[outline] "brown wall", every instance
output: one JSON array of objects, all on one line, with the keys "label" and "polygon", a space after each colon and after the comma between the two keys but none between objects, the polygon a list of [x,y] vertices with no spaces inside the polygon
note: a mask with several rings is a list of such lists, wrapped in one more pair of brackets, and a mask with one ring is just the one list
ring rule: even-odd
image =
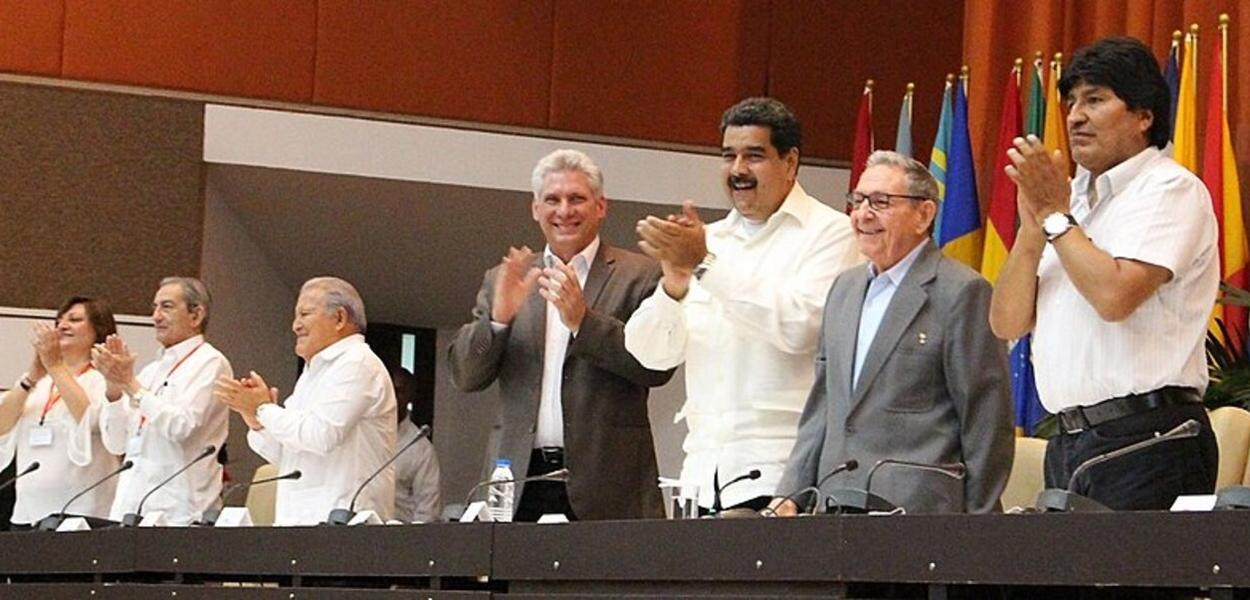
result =
[{"label": "brown wall", "polygon": [[190,102],[0,82],[0,305],[53,308],[71,294],[86,293],[107,297],[119,312],[147,314],[159,278],[173,273],[198,275],[203,225],[202,172],[202,104]]},{"label": "brown wall", "polygon": [[882,145],[892,146],[899,99],[908,80],[918,83],[916,113],[918,150],[931,140],[943,74],[958,68],[962,34],[963,1],[949,1],[900,28],[898,15],[915,12],[916,2],[744,0],[445,0],[356,2],[351,0],[201,0],[196,2],[57,0],[9,0],[0,4],[0,71],[139,85],[464,120],[703,145],[719,145],[717,123],[724,108],[747,95],[772,94],[794,104],[806,123],[808,155],[841,159],[849,157],[851,123],[865,77],[878,79],[877,134]]}]

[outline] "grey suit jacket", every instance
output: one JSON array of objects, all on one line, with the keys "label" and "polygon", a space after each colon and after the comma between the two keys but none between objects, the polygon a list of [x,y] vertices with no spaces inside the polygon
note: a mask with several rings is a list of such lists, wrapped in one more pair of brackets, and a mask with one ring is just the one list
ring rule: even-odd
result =
[{"label": "grey suit jacket", "polygon": [[[602,244],[588,272],[584,293],[589,308],[577,336],[571,338],[564,361],[562,399],[566,466],[572,475],[567,485],[571,508],[579,519],[663,518],[664,511],[657,484],[658,470],[648,415],[648,388],[665,384],[674,372],[645,370],[624,348],[624,323],[642,301],[653,293],[661,275],[658,263],[642,255]],[[489,322],[496,267],[486,273],[473,313],[475,320],[461,327],[447,352],[453,384],[462,391],[481,391],[498,381],[502,400],[500,452],[496,458],[510,458],[517,478],[526,474],[535,434],[540,400],[546,325],[546,303],[534,289],[508,329],[494,333]],[[520,500],[524,485],[516,485],[516,498]]]},{"label": "grey suit jacket", "polygon": [[1010,471],[1014,450],[1010,380],[1005,345],[991,333],[987,319],[992,286],[977,273],[945,256],[928,240],[893,296],[865,359],[857,387],[851,385],[861,309],[869,281],[866,268],[854,268],[837,277],[829,292],[816,365],[816,378],[800,421],[797,441],[776,494],[783,496],[815,484],[838,464],[855,458],[861,468],[832,477],[821,486],[822,494],[837,488],[864,488],[868,472],[877,461],[888,458],[930,463],[966,462],[968,472],[963,482],[931,473],[884,465],[873,477],[872,491],[910,512],[989,512],[1000,510],[999,499]]}]

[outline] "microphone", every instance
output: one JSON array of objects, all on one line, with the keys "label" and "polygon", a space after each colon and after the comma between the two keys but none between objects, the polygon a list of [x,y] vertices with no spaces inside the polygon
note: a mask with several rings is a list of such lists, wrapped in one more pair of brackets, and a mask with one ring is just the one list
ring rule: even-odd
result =
[{"label": "microphone", "polygon": [[876,462],[867,474],[864,490],[852,489],[836,490],[830,493],[826,501],[827,505],[836,503],[836,510],[856,513],[879,512],[889,512],[899,508],[891,502],[871,492],[873,476],[881,467],[892,466],[931,472],[955,479],[963,479],[966,474],[966,467],[963,463],[935,464],[893,459],[883,459]]},{"label": "microphone", "polygon": [[201,518],[201,525],[213,526],[216,522],[230,497],[240,489],[246,489],[256,485],[269,483],[284,480],[297,480],[302,477],[302,473],[299,469],[282,475],[280,475],[247,482],[240,482],[232,484],[226,488],[220,496],[221,506],[219,507],[215,506],[205,510]]},{"label": "microphone", "polygon": [[137,526],[141,520],[142,510],[146,501],[152,494],[197,463],[206,458],[215,454],[217,450],[216,446],[210,444],[203,449],[198,455],[150,490],[143,496],[134,513],[128,513],[123,516],[122,525],[125,527],[130,527]]},{"label": "microphone", "polygon": [[37,461],[32,461],[24,470],[0,485],[0,490],[6,489],[15,483],[19,479],[24,476],[39,469],[41,464]]},{"label": "microphone", "polygon": [[734,484],[744,480],[758,480],[761,476],[761,471],[758,469],[753,469],[746,474],[736,477],[727,482],[723,485],[714,488],[714,494],[712,510],[713,513],[718,513],[722,511],[721,495],[724,490]]},{"label": "microphone", "polygon": [[[777,507],[783,504],[787,501],[794,502],[796,498],[809,493],[814,495],[814,501],[810,509],[806,508],[806,503],[801,507],[796,506],[798,514],[809,514],[815,511],[819,504],[820,487],[831,478],[836,475],[845,472],[855,471],[858,467],[858,461],[855,459],[850,459],[836,466],[828,473],[818,480],[815,485],[805,487],[797,491],[783,497],[781,502],[777,503]],[[767,509],[775,516],[777,512],[773,509]]]},{"label": "microphone", "polygon": [[73,502],[92,490],[123,472],[132,468],[134,464],[132,460],[126,460],[114,471],[103,477],[70,498],[64,505],[61,510],[46,517],[39,522],[37,529],[47,531],[53,531],[57,529],[67,516],[66,511]]},{"label": "microphone", "polygon": [[418,430],[415,437],[396,452],[367,478],[362,482],[355,492],[347,509],[337,508],[332,510],[328,516],[325,524],[334,526],[347,525],[355,515],[354,506],[363,489],[377,477],[401,455],[413,446],[420,440],[430,435],[431,429],[429,425],[422,425]]},{"label": "microphone", "polygon": [[485,486],[495,483],[510,483],[514,484],[541,481],[568,482],[571,476],[569,468],[562,468],[545,474],[505,480],[497,480],[486,479],[475,484],[466,495],[464,501],[461,505],[447,505],[444,509],[442,516],[448,521],[457,521],[466,509],[476,492]]},{"label": "microphone", "polygon": [[1045,490],[1039,495],[1035,504],[1037,509],[1048,512],[1102,512],[1111,510],[1098,502],[1071,491],[1079,476],[1095,466],[1145,449],[1168,441],[1192,438],[1198,435],[1202,427],[1195,419],[1189,419],[1176,427],[1166,432],[1127,446],[1095,456],[1081,463],[1073,472],[1065,489],[1054,488]]}]

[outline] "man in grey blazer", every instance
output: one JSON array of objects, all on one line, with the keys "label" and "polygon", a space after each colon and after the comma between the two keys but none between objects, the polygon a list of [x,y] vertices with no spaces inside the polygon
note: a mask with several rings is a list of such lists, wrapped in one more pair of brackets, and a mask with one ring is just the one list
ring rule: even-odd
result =
[{"label": "man in grey blazer", "polygon": [[580,519],[662,518],[662,501],[657,486],[658,473],[647,408],[648,388],[665,384],[673,372],[644,369],[624,348],[623,324],[643,300],[653,294],[661,273],[658,264],[647,257],[603,244],[598,235],[607,208],[601,172],[586,154],[571,150],[559,150],[542,159],[534,169],[532,215],[548,240],[544,253],[536,255],[527,248],[511,248],[500,264],[486,272],[471,322],[461,327],[447,352],[453,384],[462,391],[481,391],[498,381],[502,400],[502,434],[498,458],[510,459],[515,477],[536,476],[567,467],[571,474],[568,482],[534,482],[516,485],[515,521],[532,521],[549,512]]},{"label": "man in grey blazer", "polygon": [[[872,492],[911,512],[992,512],[1000,509],[999,499],[1010,471],[1014,450],[1009,379],[1005,345],[992,335],[987,319],[991,288],[988,282],[967,267],[944,256],[928,237],[937,208],[937,184],[923,164],[893,152],[878,151],[871,156],[850,200],[853,226],[861,252],[870,259],[869,267],[847,270],[834,281],[826,303],[814,384],[801,417],[797,440],[772,504],[778,515],[791,515],[811,501],[797,491],[818,484],[823,495],[837,488],[865,488],[867,474],[878,461],[891,459],[930,464],[966,464],[966,475],[961,481],[935,472],[884,464],[872,479]],[[837,466],[854,458],[862,467],[826,478]],[[799,503],[784,498],[795,493]]]}]

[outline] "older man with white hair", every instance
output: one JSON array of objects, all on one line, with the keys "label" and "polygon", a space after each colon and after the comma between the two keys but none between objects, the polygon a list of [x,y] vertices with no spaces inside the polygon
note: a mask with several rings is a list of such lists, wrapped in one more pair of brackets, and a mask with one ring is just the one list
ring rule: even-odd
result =
[{"label": "older man with white hair", "polygon": [[[188,525],[216,503],[222,488],[222,467],[217,461],[203,457],[173,480],[156,489],[158,485],[209,447],[220,448],[227,439],[228,410],[212,398],[213,384],[218,378],[234,376],[228,359],[203,337],[211,315],[211,297],[204,283],[192,277],[168,277],[162,280],[152,302],[152,317],[157,341],[163,346],[158,358],[135,375],[135,358],[117,334],[96,347],[96,363],[108,382],[108,403],[100,411],[101,438],[106,448],[117,454],[125,454],[135,467],[120,475],[110,517],[120,521],[128,514],[137,514],[141,502],[148,515],[163,514],[165,524]],[[156,490],[143,504],[143,499],[152,489]]]},{"label": "older man with white hair", "polygon": [[[396,399],[387,368],[365,342],[366,316],[362,299],[352,284],[335,277],[316,277],[304,283],[297,301],[292,328],[296,336],[295,353],[308,363],[291,394],[280,406],[277,388],[270,388],[256,372],[238,381],[224,378],[218,381],[215,396],[241,415],[252,431],[247,435],[250,447],[284,473],[301,470],[301,479],[278,482],[275,512],[275,525],[313,525],[324,521],[332,509],[348,507],[360,486],[385,463],[396,442]],[[393,508],[394,474],[389,468],[362,489],[354,508],[374,511],[385,520]]]}]

